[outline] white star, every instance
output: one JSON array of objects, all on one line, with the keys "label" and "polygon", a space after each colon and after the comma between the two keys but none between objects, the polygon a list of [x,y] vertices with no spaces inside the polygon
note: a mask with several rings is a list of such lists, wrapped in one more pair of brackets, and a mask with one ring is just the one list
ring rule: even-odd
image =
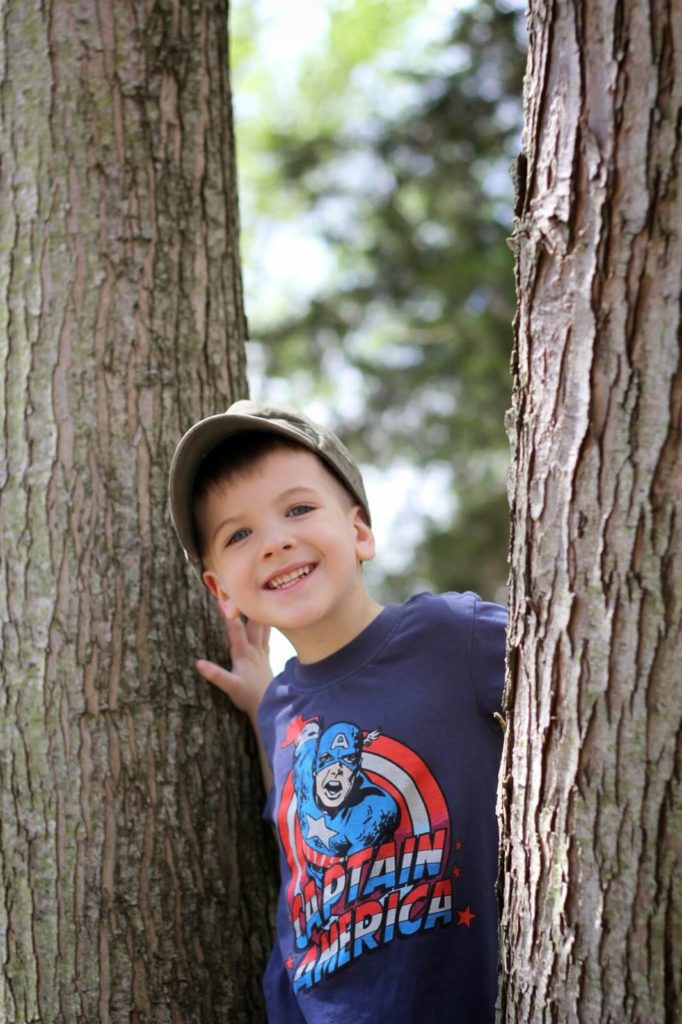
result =
[{"label": "white star", "polygon": [[339,834],[325,824],[325,816],[323,815],[316,819],[309,815],[306,815],[307,823],[307,839],[317,838],[329,849],[329,839]]}]

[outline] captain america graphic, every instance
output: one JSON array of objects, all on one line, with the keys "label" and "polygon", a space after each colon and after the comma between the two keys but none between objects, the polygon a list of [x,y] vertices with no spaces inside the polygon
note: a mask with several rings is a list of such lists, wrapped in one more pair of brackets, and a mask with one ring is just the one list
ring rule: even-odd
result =
[{"label": "captain america graphic", "polygon": [[461,873],[452,858],[461,843],[451,844],[450,818],[445,798],[429,767],[415,751],[376,728],[369,732],[344,719],[326,726],[323,719],[298,716],[290,721],[280,748],[292,748],[290,769],[285,777],[277,812],[278,831],[289,872],[285,890],[293,946],[284,958],[295,993],[318,986],[325,979],[383,945],[453,924],[470,924],[477,916],[469,906],[454,920],[453,885]]},{"label": "captain america graphic", "polygon": [[398,822],[399,810],[396,800],[385,790],[370,780],[362,769],[363,749],[379,736],[376,730],[365,736],[360,728],[351,722],[336,722],[323,730],[319,722],[314,720],[306,723],[297,737],[292,771],[305,857],[309,876],[320,883],[325,869],[335,862],[365,848],[377,846],[392,836]]}]

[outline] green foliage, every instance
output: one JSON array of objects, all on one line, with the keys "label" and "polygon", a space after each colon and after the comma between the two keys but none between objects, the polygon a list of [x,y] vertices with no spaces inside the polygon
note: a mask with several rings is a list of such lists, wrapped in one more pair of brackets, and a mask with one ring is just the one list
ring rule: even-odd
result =
[{"label": "green foliage", "polygon": [[[468,587],[492,597],[506,581],[507,509],[505,490],[507,446],[503,423],[510,391],[509,364],[514,309],[513,260],[506,243],[512,220],[512,191],[509,168],[519,146],[524,46],[520,11],[498,1],[482,0],[457,15],[449,36],[397,65],[396,40],[410,38],[412,5],[356,1],[332,6],[326,49],[304,63],[300,110],[281,123],[272,120],[260,134],[280,202],[314,224],[334,259],[330,283],[274,321],[256,310],[252,320],[269,376],[287,378],[295,366],[299,389],[327,396],[338,429],[371,464],[386,465],[398,454],[421,466],[438,461],[451,467],[454,519],[445,529],[435,516],[409,565],[384,580],[384,597],[399,597],[419,582],[444,590]],[[360,395],[350,402],[337,383],[357,380],[361,372]],[[391,23],[397,5],[402,16]]]},{"label": "green foliage", "polygon": [[322,118],[327,113],[342,126],[348,116],[344,105],[348,97],[348,80],[354,70],[377,59],[378,54],[399,42],[407,17],[420,7],[418,0],[354,0],[348,2],[338,1],[331,5],[327,46],[324,54],[311,55],[304,64],[301,78],[312,112],[317,113],[317,123],[328,131],[331,124]]}]

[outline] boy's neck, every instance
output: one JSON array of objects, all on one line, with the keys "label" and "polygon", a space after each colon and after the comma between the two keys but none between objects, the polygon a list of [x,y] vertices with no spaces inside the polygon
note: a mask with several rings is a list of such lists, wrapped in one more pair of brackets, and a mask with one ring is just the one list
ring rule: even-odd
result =
[{"label": "boy's neck", "polygon": [[308,631],[302,630],[299,636],[295,630],[286,633],[287,638],[294,647],[301,664],[308,664],[319,661],[337,652],[357,637],[383,610],[383,606],[377,602],[363,589],[361,599],[348,605],[343,615],[337,615],[331,625],[324,628]]}]

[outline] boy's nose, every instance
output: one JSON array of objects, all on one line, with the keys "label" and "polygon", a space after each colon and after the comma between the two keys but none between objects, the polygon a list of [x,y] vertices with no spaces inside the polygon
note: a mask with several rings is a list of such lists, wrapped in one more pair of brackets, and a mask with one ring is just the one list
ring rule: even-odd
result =
[{"label": "boy's nose", "polygon": [[281,552],[291,550],[294,545],[292,540],[288,535],[270,536],[265,540],[261,551],[261,555],[264,559],[268,559],[273,556]]}]

